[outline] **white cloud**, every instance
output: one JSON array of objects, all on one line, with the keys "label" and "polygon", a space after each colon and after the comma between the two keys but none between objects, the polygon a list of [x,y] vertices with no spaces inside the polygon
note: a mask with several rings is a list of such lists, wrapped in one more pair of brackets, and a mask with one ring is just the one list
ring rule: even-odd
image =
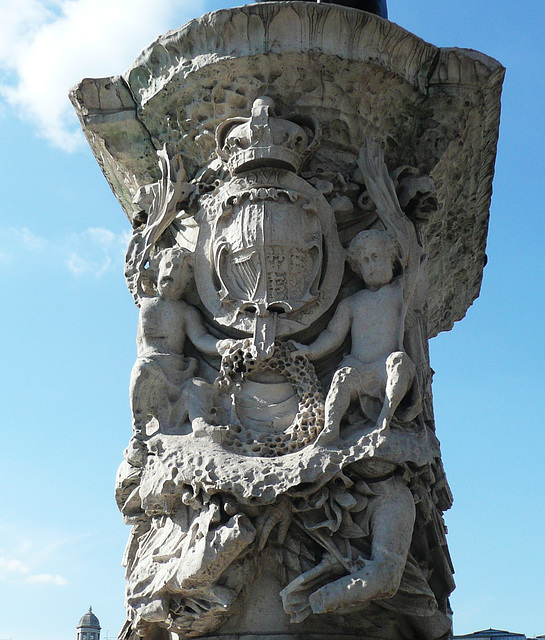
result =
[{"label": "white cloud", "polygon": [[72,237],[71,247],[73,248],[65,262],[72,274],[78,277],[84,275],[91,274],[98,279],[111,269],[118,266],[122,261],[131,234],[127,231],[118,235],[107,229],[99,227],[89,228],[81,235]]},{"label": "white cloud", "polygon": [[28,576],[25,581],[31,584],[41,584],[57,586],[65,586],[69,583],[65,578],[59,575],[49,574],[36,574]]},{"label": "white cloud", "polygon": [[30,251],[35,251],[40,250],[45,247],[47,243],[45,239],[38,236],[34,234],[31,230],[26,227],[23,227],[15,231],[19,234],[21,243],[24,248]]},{"label": "white cloud", "polygon": [[66,261],[66,265],[73,275],[80,276],[87,272],[90,268],[89,263],[75,253],[71,253]]},{"label": "white cloud", "polygon": [[0,575],[3,573],[26,573],[30,570],[24,563],[17,559],[9,559],[5,557],[0,556]]},{"label": "white cloud", "polygon": [[[73,582],[72,574],[73,566],[68,557],[72,557],[73,553],[89,548],[96,543],[96,532],[87,530],[83,533],[73,535],[63,530],[49,530],[41,524],[11,522],[7,524],[0,519],[0,535],[2,539],[2,548],[0,548],[0,593],[14,592],[25,601],[33,597],[32,592],[39,588],[64,587]],[[5,622],[2,615],[0,623]]]},{"label": "white cloud", "polygon": [[0,9],[0,73],[0,96],[16,110],[19,115],[33,123],[38,133],[59,147],[69,151],[75,149],[83,140],[75,115],[67,97],[68,89],[85,77],[104,77],[124,72],[142,49],[164,31],[181,26],[189,19],[202,13],[204,0],[188,3],[184,0],[60,0],[3,0]]},{"label": "white cloud", "polygon": [[95,227],[91,228],[88,228],[86,232],[87,236],[94,242],[98,244],[103,246],[108,247],[114,246],[117,242],[118,238],[115,233],[110,230],[100,227]]},{"label": "white cloud", "polygon": [[6,265],[31,264],[35,261],[42,267],[46,260],[60,261],[75,277],[90,275],[99,279],[111,270],[120,268],[123,263],[125,253],[131,232],[127,230],[117,234],[110,230],[102,227],[91,227],[80,233],[74,233],[51,240],[37,235],[26,227],[0,227],[0,261]]},{"label": "white cloud", "polygon": [[46,247],[47,241],[43,238],[34,234],[28,227],[14,227],[4,228],[0,227],[0,260],[8,261],[14,258],[15,255],[20,255],[21,253],[36,252],[40,251]]}]

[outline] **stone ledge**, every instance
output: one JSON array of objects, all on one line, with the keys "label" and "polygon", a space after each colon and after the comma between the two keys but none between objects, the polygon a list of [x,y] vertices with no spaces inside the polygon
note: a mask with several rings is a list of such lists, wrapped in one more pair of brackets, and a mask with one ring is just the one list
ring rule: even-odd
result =
[{"label": "stone ledge", "polygon": [[360,634],[355,634],[333,633],[328,634],[301,632],[302,633],[271,634],[259,634],[255,633],[205,636],[201,636],[199,640],[368,640],[368,636],[364,637]]}]

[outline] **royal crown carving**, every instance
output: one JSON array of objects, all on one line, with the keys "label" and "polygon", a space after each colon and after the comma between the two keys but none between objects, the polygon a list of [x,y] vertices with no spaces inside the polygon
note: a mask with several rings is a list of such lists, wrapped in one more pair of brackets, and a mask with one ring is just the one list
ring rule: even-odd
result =
[{"label": "royal crown carving", "polygon": [[216,133],[216,150],[218,155],[227,165],[232,175],[260,167],[278,167],[288,169],[297,173],[302,165],[319,147],[320,129],[317,120],[313,116],[294,115],[287,119],[274,117],[275,101],[268,97],[259,97],[254,101],[250,118],[230,118],[218,126]]}]

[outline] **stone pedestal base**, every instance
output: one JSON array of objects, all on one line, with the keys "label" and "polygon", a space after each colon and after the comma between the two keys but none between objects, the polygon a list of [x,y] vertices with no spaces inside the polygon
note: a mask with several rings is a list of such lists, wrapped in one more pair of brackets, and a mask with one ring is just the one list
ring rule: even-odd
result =
[{"label": "stone pedestal base", "polygon": [[434,431],[428,339],[463,317],[479,291],[485,256],[487,222],[498,131],[502,66],[474,50],[438,49],[379,16],[329,3],[272,1],[217,11],[157,39],[122,77],[83,80],[70,94],[97,160],[134,227],[125,268],[128,286],[139,307],[138,357],[131,378],[132,437],[117,477],[116,500],[132,532],[125,557],[127,622],[119,640],[447,640],[453,633],[448,598],[455,586],[442,515],[453,504]]}]

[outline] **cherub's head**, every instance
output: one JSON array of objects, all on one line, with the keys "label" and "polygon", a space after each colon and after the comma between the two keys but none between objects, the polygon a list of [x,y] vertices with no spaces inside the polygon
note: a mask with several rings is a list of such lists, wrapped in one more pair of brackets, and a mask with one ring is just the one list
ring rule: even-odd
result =
[{"label": "cherub's head", "polygon": [[160,297],[171,300],[176,300],[180,299],[188,284],[191,276],[190,252],[184,249],[178,248],[164,249],[159,255],[159,263],[157,281],[157,291]]},{"label": "cherub's head", "polygon": [[394,274],[394,265],[399,259],[399,246],[395,237],[387,231],[372,229],[363,231],[356,235],[350,244],[347,256],[347,260],[355,273],[361,276],[367,286],[371,288],[378,288],[391,282]]}]

